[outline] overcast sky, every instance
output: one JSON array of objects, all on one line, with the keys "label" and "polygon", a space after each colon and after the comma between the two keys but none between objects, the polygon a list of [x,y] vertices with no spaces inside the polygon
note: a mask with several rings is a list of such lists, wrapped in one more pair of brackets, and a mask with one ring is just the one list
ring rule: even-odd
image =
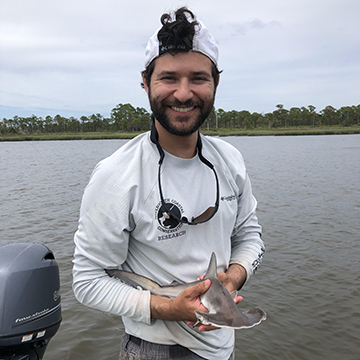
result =
[{"label": "overcast sky", "polygon": [[360,104],[360,0],[208,0],[176,1],[154,0],[1,0],[0,9],[0,117],[56,115],[79,117],[99,113],[108,118],[112,109],[119,103],[130,103],[136,107],[143,107],[150,111],[146,94],[140,86],[145,47],[148,39],[160,25],[160,17],[163,12],[187,5],[209,29],[217,41],[220,52],[220,66],[223,70],[215,104],[216,108],[264,113],[275,110],[277,104],[283,104],[286,109],[311,105],[319,112],[329,104],[336,108]]}]

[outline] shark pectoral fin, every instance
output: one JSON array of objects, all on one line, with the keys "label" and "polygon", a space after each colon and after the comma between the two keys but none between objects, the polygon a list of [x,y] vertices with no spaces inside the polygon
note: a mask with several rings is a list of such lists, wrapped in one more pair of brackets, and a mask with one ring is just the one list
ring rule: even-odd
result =
[{"label": "shark pectoral fin", "polygon": [[207,315],[210,313],[199,312],[201,311],[195,311],[196,316],[198,320],[197,321],[194,325],[194,327],[198,325],[199,324],[206,325],[210,325],[210,324],[207,320]]},{"label": "shark pectoral fin", "polygon": [[236,298],[237,298],[238,292],[239,291],[235,290],[230,294],[234,302],[235,302]]},{"label": "shark pectoral fin", "polygon": [[191,326],[194,327],[195,327],[200,324],[200,320],[198,320]]},{"label": "shark pectoral fin", "polygon": [[[191,327],[195,327],[199,325],[200,323],[201,325],[201,322],[199,318],[197,314],[196,315],[198,318],[198,319],[194,325]],[[196,311],[195,312],[196,314]]]}]

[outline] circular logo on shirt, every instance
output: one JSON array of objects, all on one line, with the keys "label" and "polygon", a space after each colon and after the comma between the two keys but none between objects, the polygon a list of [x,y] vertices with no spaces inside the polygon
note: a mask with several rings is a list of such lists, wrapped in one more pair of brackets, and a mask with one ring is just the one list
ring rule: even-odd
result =
[{"label": "circular logo on shirt", "polygon": [[[177,220],[169,215],[164,207],[165,206],[160,206],[160,207],[157,214],[158,221],[162,228],[170,230],[170,229],[174,229],[178,227],[181,223]],[[180,218],[181,218],[181,212],[180,210],[175,204],[167,202],[168,203],[165,203],[167,209],[171,209],[171,210],[174,214]]]}]

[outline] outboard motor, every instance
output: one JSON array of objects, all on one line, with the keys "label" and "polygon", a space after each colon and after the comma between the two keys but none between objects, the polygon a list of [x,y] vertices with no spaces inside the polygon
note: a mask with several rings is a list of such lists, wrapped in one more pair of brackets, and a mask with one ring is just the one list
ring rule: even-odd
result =
[{"label": "outboard motor", "polygon": [[13,243],[0,246],[0,360],[41,360],[51,338],[56,334],[62,319],[61,315],[59,269],[53,254],[46,246],[40,244],[24,243]]}]

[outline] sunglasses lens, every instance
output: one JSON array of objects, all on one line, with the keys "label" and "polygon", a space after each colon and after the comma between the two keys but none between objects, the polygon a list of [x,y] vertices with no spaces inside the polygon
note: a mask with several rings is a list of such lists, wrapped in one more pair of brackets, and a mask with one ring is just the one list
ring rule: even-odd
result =
[{"label": "sunglasses lens", "polygon": [[210,218],[214,212],[216,208],[214,207],[209,207],[205,212],[195,218],[192,219],[192,222],[203,222]]}]

